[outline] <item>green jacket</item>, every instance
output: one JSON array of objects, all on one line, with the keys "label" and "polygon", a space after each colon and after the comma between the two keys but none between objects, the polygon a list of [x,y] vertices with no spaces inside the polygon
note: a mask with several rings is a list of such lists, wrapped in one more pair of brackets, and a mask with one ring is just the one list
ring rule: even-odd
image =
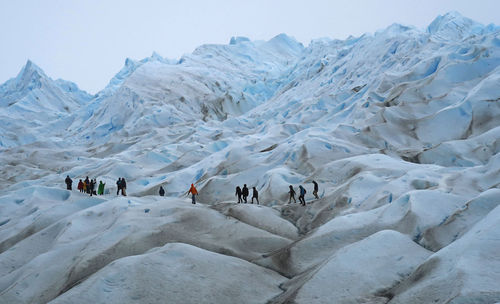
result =
[{"label": "green jacket", "polygon": [[98,193],[99,195],[103,195],[104,193],[104,191],[105,183],[103,183],[101,182],[98,187]]}]

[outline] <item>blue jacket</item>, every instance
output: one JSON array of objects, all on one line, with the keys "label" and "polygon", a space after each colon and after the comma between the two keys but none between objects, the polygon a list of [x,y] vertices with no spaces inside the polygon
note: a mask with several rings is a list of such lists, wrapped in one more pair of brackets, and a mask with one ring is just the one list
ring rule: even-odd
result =
[{"label": "blue jacket", "polygon": [[306,192],[305,188],[304,188],[301,186],[299,186],[300,190],[300,195],[303,196],[307,193]]}]

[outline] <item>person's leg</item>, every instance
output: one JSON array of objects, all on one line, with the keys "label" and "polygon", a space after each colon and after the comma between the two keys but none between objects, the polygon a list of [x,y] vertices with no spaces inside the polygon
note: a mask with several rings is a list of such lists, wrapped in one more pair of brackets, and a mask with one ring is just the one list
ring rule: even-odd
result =
[{"label": "person's leg", "polygon": [[195,204],[196,203],[195,199],[195,195],[193,193],[192,196],[192,204]]}]

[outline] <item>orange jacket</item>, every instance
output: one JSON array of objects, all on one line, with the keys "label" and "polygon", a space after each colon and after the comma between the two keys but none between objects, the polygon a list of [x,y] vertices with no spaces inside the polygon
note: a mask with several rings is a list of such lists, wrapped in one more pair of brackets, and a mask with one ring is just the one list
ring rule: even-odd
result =
[{"label": "orange jacket", "polygon": [[191,184],[191,188],[189,189],[188,194],[191,193],[194,195],[197,195],[198,193],[197,189],[195,188],[194,184]]}]

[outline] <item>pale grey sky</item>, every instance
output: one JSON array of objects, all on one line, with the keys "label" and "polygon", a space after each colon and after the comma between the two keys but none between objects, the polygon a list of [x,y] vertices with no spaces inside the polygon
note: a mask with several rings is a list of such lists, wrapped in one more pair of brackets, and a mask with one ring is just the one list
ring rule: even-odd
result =
[{"label": "pale grey sky", "polygon": [[61,78],[75,82],[83,89],[93,94],[104,88],[108,82],[122,67],[126,58],[141,59],[150,56],[154,50],[164,57],[175,59],[194,50],[197,46],[207,43],[227,44],[232,36],[246,36],[253,40],[267,40],[282,32],[290,35],[307,46],[311,39],[326,37],[344,39],[350,35],[357,36],[367,32],[372,33],[395,23],[399,23],[424,28],[437,16],[453,10],[480,23],[500,25],[500,0],[494,0],[262,0],[245,1],[231,0],[139,0],[0,0],[0,84],[15,76],[29,58],[54,79]]}]

